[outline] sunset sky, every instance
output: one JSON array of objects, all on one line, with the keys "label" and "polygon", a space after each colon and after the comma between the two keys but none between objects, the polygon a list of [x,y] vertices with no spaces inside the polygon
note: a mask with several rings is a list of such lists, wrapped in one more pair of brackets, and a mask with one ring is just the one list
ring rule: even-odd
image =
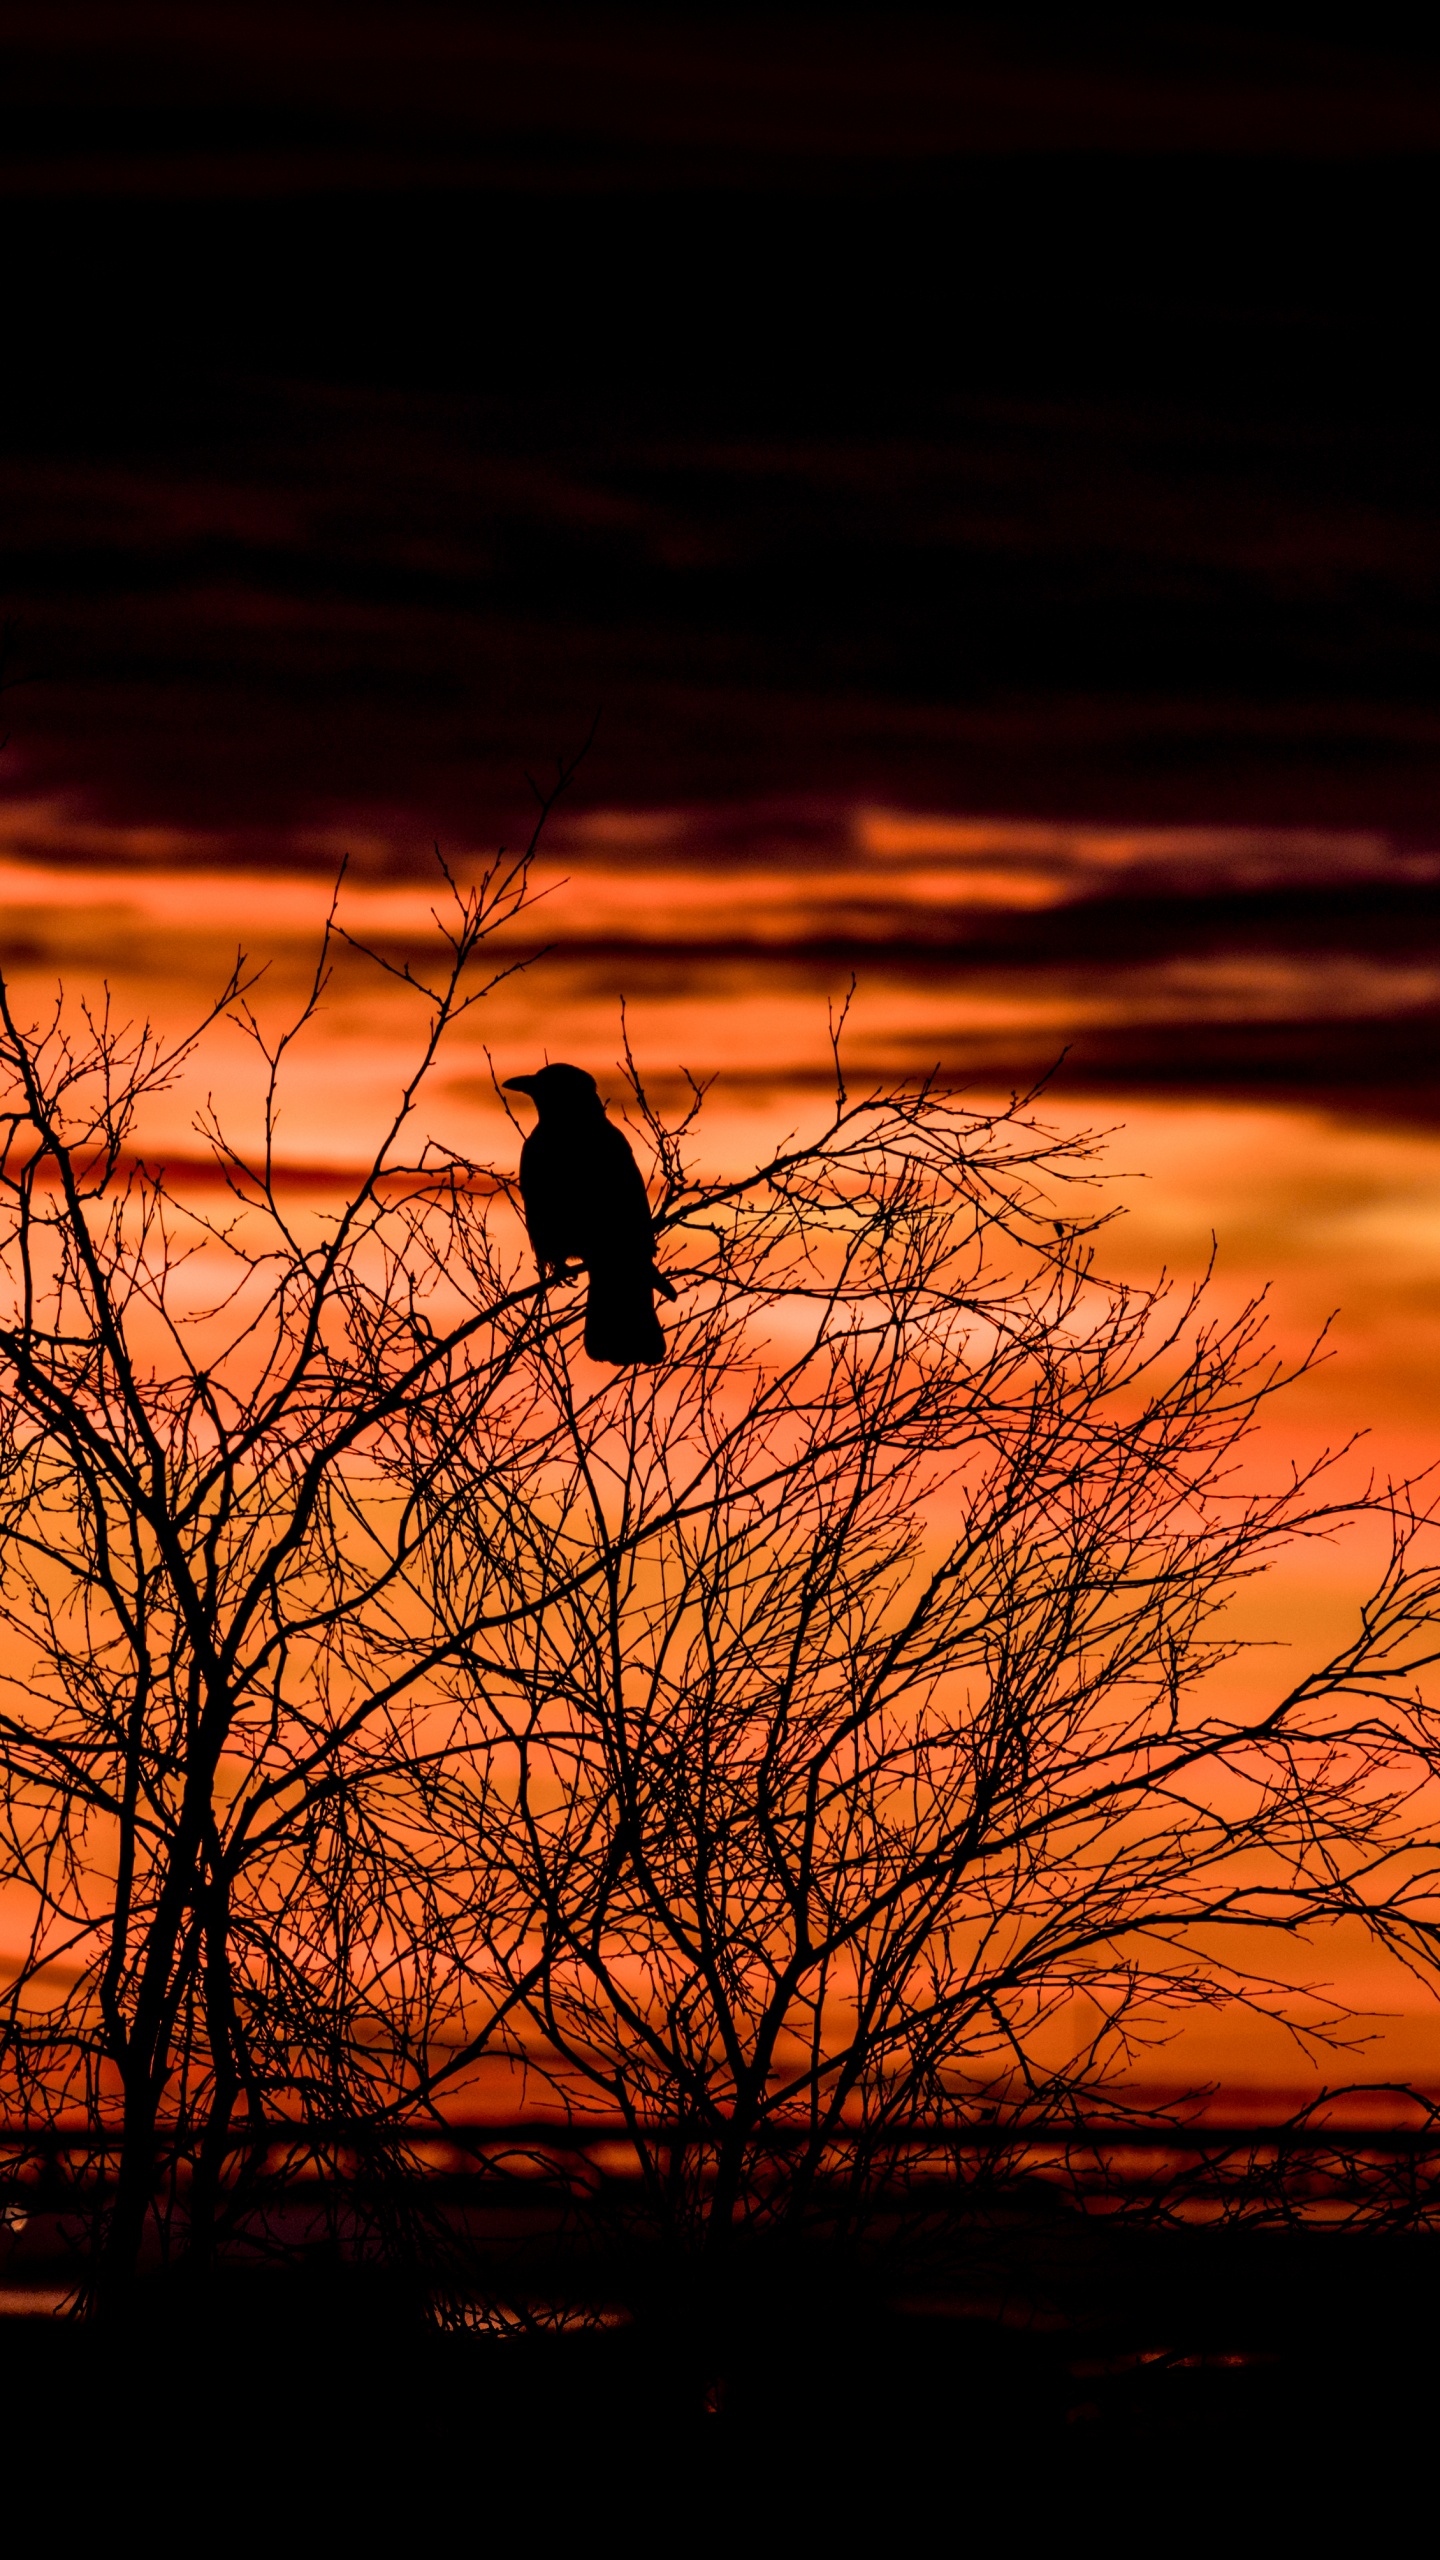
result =
[{"label": "sunset sky", "polygon": [[[437,1133],[482,1155],[513,1148],[489,1076],[569,1056],[615,1091],[622,997],[639,1063],[663,1094],[685,1068],[715,1079],[707,1144],[726,1160],[805,1120],[827,1069],[827,1009],[856,978],[848,1054],[856,1078],[933,1071],[984,1094],[1047,1074],[1056,1119],[1114,1128],[1119,1269],[1194,1273],[1216,1242],[1225,1301],[1272,1281],[1277,1333],[1293,1349],[1336,1313],[1333,1356],[1266,1441],[1277,1464],[1364,1427],[1379,1465],[1415,1469],[1440,1454],[1440,929],[1440,511],[1429,319],[1440,50],[1364,49],[1202,20],[1074,38],[998,14],[90,6],[0,7],[8,393],[0,417],[0,607],[11,619],[9,744],[0,773],[0,952],[25,995],[107,979],[123,1004],[179,1026],[243,947],[269,967],[261,1004],[290,1000],[343,857],[354,929],[401,946],[425,925],[437,842],[462,879],[529,825],[527,780],[599,728],[540,852],[541,906],[513,943],[544,951],[467,1031],[437,1099]],[[281,1149],[310,1173],[354,1163],[407,1049],[404,996],[344,969],[296,1073]],[[1440,2083],[1432,2014],[1374,1963],[1335,1953],[1355,2005],[1396,2012],[1373,2051],[1388,2073]],[[1331,1624],[1364,1577],[1358,1550],[1280,1573],[1254,1633],[1288,1644]],[[1239,2087],[1286,2067],[1211,2023],[1193,2066]],[[177,1160],[195,1148],[184,1089],[154,1133]]]}]

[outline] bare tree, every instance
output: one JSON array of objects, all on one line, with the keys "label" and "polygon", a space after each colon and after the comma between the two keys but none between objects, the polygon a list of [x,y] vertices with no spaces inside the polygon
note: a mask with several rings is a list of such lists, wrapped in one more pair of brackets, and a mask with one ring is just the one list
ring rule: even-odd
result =
[{"label": "bare tree", "polygon": [[[582,1362],[574,1297],[533,1280],[505,1175],[416,1137],[423,1086],[447,1031],[491,986],[486,943],[524,904],[523,862],[441,909],[438,968],[356,948],[333,922],[301,1020],[268,1040],[237,977],[179,1049],[64,1006],[32,1028],[0,997],[0,1263],[3,1887],[27,1939],[5,1999],[3,2057],[11,2119],[113,2133],[117,2169],[93,2229],[93,2298],[122,2302],[148,2252],[182,2247],[197,2268],[255,2222],[267,2162],[318,2158],[353,2213],[357,2156],[390,2163],[375,2209],[401,2239],[414,2141],[472,2102],[477,2072],[497,2059],[567,2115],[626,2127],[650,2230],[685,2264],[722,2266],[738,2237],[815,2214],[854,2225],[916,2132],[995,2110],[1058,2122],[1189,2002],[1232,1998],[1296,2012],[1256,1948],[1357,1913],[1417,1963],[1429,1958],[1424,1786],[1433,1762],[1436,1581],[1418,1546],[1430,1518],[1406,1490],[1343,1500],[1313,1473],[1258,1496],[1235,1471],[1258,1414],[1286,1382],[1256,1310],[1211,1322],[1203,1291],[1176,1299],[1105,1283],[1096,1265],[1093,1143],[1049,1131],[1026,1101],[991,1114],[936,1087],[851,1098],[840,1075],[821,1127],[735,1180],[695,1171],[702,1096],[668,1127],[632,1074],[633,1117],[652,1147],[663,1258],[682,1295],[661,1370],[615,1374]],[[424,1014],[415,1067],[365,1173],[327,1206],[296,1204],[273,1149],[279,1083],[337,954],[399,973]],[[1351,1645],[1256,1711],[1227,1701],[1225,1602],[1290,1539],[1334,1533],[1359,1508],[1390,1522],[1393,1559]],[[223,1015],[250,1029],[267,1093],[265,1144],[252,1162],[206,1117],[223,1210],[136,1153],[146,1105]]]},{"label": "bare tree", "polygon": [[[4,1632],[0,1840],[7,1916],[26,1941],[4,1998],[3,2054],[11,2121],[112,2133],[118,2159],[92,2234],[91,2293],[101,2307],[127,2297],[140,2264],[179,2236],[202,2267],[246,2200],[234,2166],[238,2117],[252,2167],[273,2135],[312,2133],[334,2168],[392,2122],[416,2053],[424,2063],[436,1987],[403,1897],[423,1876],[408,1828],[426,1769],[429,1654],[405,1638],[406,1575],[444,1515],[387,1485],[386,1454],[433,1401],[438,1448],[462,1378],[467,1415],[499,1403],[537,1302],[528,1275],[502,1266],[486,1232],[486,1177],[416,1133],[425,1085],[445,1036],[496,982],[486,945],[524,905],[528,856],[497,863],[472,891],[443,881],[432,967],[354,946],[332,911],[307,1004],[280,1037],[267,1038],[239,967],[204,1021],[178,1046],[59,997],[48,1020],[27,1026],[0,986],[0,1376],[0,1626]],[[336,960],[387,968],[408,985],[422,1017],[413,1071],[349,1196],[309,1205],[287,1180],[274,1141],[284,1061],[319,1006]],[[199,1043],[225,1017],[249,1034],[259,1058],[266,1136],[254,1161],[237,1153],[211,1109],[201,1115],[221,1202],[136,1152],[148,1105],[197,1063]]]},{"label": "bare tree", "polygon": [[[456,1970],[483,2020],[512,2003],[555,2104],[626,2128],[652,2237],[691,2268],[720,2268],[738,2237],[806,2225],[853,2231],[932,2137],[981,2117],[1062,2127],[1200,2003],[1237,2002],[1281,2019],[1314,2050],[1336,2024],[1263,1951],[1355,1914],[1426,1971],[1434,1950],[1429,1778],[1438,1734],[1421,1686],[1438,1653],[1431,1517],[1408,1489],[1340,1496],[1328,1462],[1266,1494],[1248,1488],[1241,1463],[1261,1413],[1288,1382],[1257,1304],[1217,1321],[1204,1290],[1143,1292],[1102,1280],[1084,1194],[1089,1144],[1056,1139],[1021,1104],[992,1116],[936,1089],[850,1100],[839,1077],[833,1115],[813,1143],[728,1186],[686,1172],[690,1128],[671,1133],[633,1087],[664,1187],[660,1222],[685,1299],[666,1370],[611,1385],[574,1361],[564,1328],[530,1343],[536,1460],[525,1500],[498,1511],[487,1479],[452,1480],[420,1417],[417,1472],[465,1532],[426,1543],[445,1682],[472,1740],[436,1786]],[[1360,1512],[1385,1519],[1392,1556],[1350,1642],[1255,1708],[1224,1682],[1227,1601],[1292,1540],[1338,1534]],[[463,2044],[430,2085],[464,2075]]]}]

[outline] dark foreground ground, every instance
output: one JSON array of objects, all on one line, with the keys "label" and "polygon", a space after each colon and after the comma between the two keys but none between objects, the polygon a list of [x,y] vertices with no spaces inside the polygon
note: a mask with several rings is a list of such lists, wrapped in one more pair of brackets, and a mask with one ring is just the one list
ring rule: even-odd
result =
[{"label": "dark foreground ground", "polygon": [[948,2550],[1063,2531],[1131,2547],[1138,2537],[1233,2544],[1302,2528],[1326,2548],[1345,2514],[1363,2519],[1367,2538],[1428,2517],[1440,2419],[1439,2239],[1431,2235],[1307,2230],[1098,2232],[1093,2229],[989,2241],[968,2257],[968,2275],[999,2291],[884,2299],[871,2283],[807,2277],[702,2325],[660,2310],[631,2323],[507,2335],[436,2331],[403,2293],[323,2265],[238,2282],[203,2308],[156,2296],[113,2338],[51,2317],[11,2317],[0,2325],[0,2391],[12,2502],[36,2495],[56,2517],[142,2518],[160,2546],[190,2527],[255,2545],[380,2533],[474,2549],[520,2527],[708,2549],[730,2541],[800,2549],[873,2531]]}]

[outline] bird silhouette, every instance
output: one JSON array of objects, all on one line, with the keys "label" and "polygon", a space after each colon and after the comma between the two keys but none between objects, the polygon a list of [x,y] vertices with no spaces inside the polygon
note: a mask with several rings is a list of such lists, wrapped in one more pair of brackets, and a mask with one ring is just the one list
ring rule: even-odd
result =
[{"label": "bird silhouette", "polygon": [[538,1125],[522,1145],[520,1186],[528,1233],[543,1279],[562,1274],[567,1262],[583,1262],[589,1276],[584,1341],[589,1357],[617,1365],[652,1364],[664,1358],[664,1338],[653,1305],[656,1290],[673,1301],[676,1291],[655,1265],[653,1225],[643,1179],[626,1136],[609,1120],[592,1075],[572,1065],[558,1063],[507,1080],[505,1089],[525,1094],[537,1105]]}]

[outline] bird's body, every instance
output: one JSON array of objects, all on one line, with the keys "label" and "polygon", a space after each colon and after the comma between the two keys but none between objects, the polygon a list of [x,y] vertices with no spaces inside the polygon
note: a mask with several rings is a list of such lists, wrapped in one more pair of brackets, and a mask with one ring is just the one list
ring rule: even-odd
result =
[{"label": "bird's body", "polygon": [[664,1357],[664,1339],[653,1307],[656,1289],[672,1299],[675,1291],[655,1267],[653,1226],[643,1180],[626,1136],[609,1121],[593,1079],[582,1070],[558,1064],[508,1082],[534,1099],[540,1120],[521,1150],[520,1185],[528,1233],[543,1277],[558,1276],[568,1263],[582,1262],[589,1276],[584,1346],[591,1357],[618,1365],[650,1364]]}]

